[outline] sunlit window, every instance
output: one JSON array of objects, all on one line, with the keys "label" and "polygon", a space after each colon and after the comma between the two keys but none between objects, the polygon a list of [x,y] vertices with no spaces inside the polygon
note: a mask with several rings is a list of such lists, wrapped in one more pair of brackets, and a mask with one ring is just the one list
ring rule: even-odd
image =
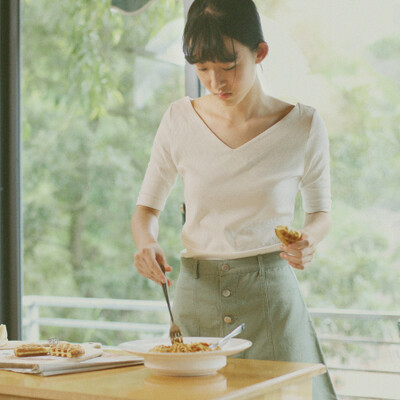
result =
[{"label": "sunlit window", "polygon": [[[149,157],[152,141],[159,122],[170,102],[184,95],[184,59],[180,49],[184,17],[182,1],[156,1],[132,16],[111,11],[110,1],[97,1],[84,4],[80,1],[56,2],[47,0],[35,1],[25,0],[23,4],[22,71],[23,168],[24,262],[24,295],[125,299],[161,299],[162,293],[133,270],[134,245],[130,233],[130,220]],[[181,222],[179,207],[181,198],[178,185],[163,215],[164,229],[161,240],[169,258],[177,264],[180,237],[177,233]],[[98,320],[134,321],[138,314],[106,310],[55,308],[42,307],[40,318],[77,318],[81,320]],[[68,340],[81,341],[90,338],[115,345],[126,338],[113,331],[45,326],[40,326],[40,338],[60,336]],[[29,326],[25,326],[25,336],[32,332]],[[132,339],[136,336],[128,331],[127,338]]]},{"label": "sunlit window", "polygon": [[[399,183],[400,179],[400,27],[398,23],[400,4],[397,0],[374,1],[319,0],[266,2],[258,0],[257,4],[261,12],[265,38],[271,50],[261,70],[265,90],[271,95],[285,99],[292,103],[300,102],[316,107],[326,122],[330,138],[333,205],[332,214],[333,224],[330,234],[320,245],[316,259],[306,272],[296,272],[308,307],[349,309],[374,311],[376,315],[365,318],[314,318],[320,336],[337,340],[322,341],[330,365],[344,365],[350,368],[357,364],[359,369],[399,371],[400,353],[398,344],[399,334],[396,319],[382,320],[378,318],[380,311],[399,312],[400,296],[400,200]],[[339,393],[346,387],[347,393],[367,393],[371,396],[394,398],[400,396],[395,384],[398,375],[373,375],[352,370],[344,372],[334,372]],[[303,221],[300,198],[295,225],[300,227]],[[346,335],[361,341],[342,340]],[[383,347],[382,342],[395,343]]]}]

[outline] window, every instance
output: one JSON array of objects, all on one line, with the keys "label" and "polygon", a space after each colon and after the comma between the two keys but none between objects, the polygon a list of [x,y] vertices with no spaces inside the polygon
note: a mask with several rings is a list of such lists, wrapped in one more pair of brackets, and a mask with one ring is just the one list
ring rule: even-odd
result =
[{"label": "window", "polygon": [[[132,16],[110,11],[110,1],[103,0],[82,5],[78,0],[63,2],[22,0],[22,133],[24,297],[33,299],[25,309],[25,338],[40,335],[41,340],[55,335],[71,341],[96,340],[113,345],[140,337],[141,332],[132,330],[132,322],[150,323],[155,319],[168,325],[168,315],[122,311],[126,304],[110,301],[120,299],[163,300],[160,288],[136,274],[133,268],[134,247],[130,235],[129,223],[150,153],[152,141],[160,119],[170,103],[185,95],[185,65],[180,46],[184,20],[184,4],[178,0],[155,0]],[[400,40],[398,20],[400,4],[397,0],[307,0],[300,2],[255,0],[261,14],[265,37],[271,50],[260,72],[267,92],[293,103],[300,102],[316,107],[326,122],[330,138],[333,205],[333,225],[329,236],[320,245],[316,259],[307,271],[297,273],[308,307],[324,309],[315,313],[315,324],[321,336],[329,364],[351,366],[346,374],[332,368],[338,390],[349,394],[391,398],[400,396],[393,382],[397,378],[400,355],[395,317],[399,314],[400,294],[400,209],[399,205],[400,155]],[[170,262],[175,268],[171,279],[176,280],[179,263],[182,189],[178,180],[161,217],[160,240]],[[47,305],[56,305],[54,296],[107,300],[112,307],[79,306],[71,301],[68,307],[42,307],[39,333],[35,312],[38,299],[30,296],[40,296]],[[353,309],[354,318],[334,318],[327,310]],[[367,372],[377,368],[390,371],[388,376],[372,377]],[[295,227],[302,224],[301,200],[298,199]],[[119,321],[119,327],[107,325],[108,320]],[[364,320],[361,311],[374,313]],[[382,320],[377,318],[383,313],[392,317]],[[161,333],[147,330],[146,335]]]},{"label": "window", "polygon": [[[300,2],[286,1],[267,2],[255,0],[261,12],[265,38],[270,48],[270,53],[263,65],[262,74],[266,92],[293,103],[300,102],[316,107],[326,122],[330,139],[333,206],[332,213],[333,225],[328,237],[320,244],[316,259],[306,271],[297,273],[306,302],[312,308],[368,310],[377,314],[385,311],[399,314],[400,294],[400,254],[399,239],[400,204],[399,200],[400,156],[399,106],[400,102],[400,28],[397,22],[400,11],[399,1],[354,1],[309,0]],[[320,336],[338,339],[348,336],[377,342],[375,345],[350,341],[322,341],[330,365],[344,364],[351,369],[355,364],[360,369],[381,369],[398,371],[400,348],[395,345],[382,346],[379,342],[399,342],[396,320],[361,319],[356,316],[342,319],[314,318]],[[333,370],[338,391],[380,397],[400,397],[400,392],[394,390],[396,376],[370,375],[361,372],[349,371],[340,373]],[[302,226],[301,205],[299,200],[296,226]]]},{"label": "window", "polygon": [[[136,274],[133,268],[134,247],[130,233],[130,220],[149,157],[152,141],[159,122],[169,103],[185,94],[184,58],[180,49],[184,18],[183,2],[168,0],[154,2],[132,16],[110,11],[110,1],[91,2],[83,7],[80,1],[57,3],[47,0],[31,2],[27,0],[22,3],[23,32],[22,43],[23,204],[24,226],[24,296],[63,296],[85,298],[137,299],[162,298],[162,291]],[[175,234],[181,224],[179,205],[181,199],[178,184],[162,217],[166,229],[160,238],[171,262],[178,262],[179,235]],[[40,327],[40,338],[56,336],[69,340],[100,340],[104,343],[115,344],[136,337],[128,334],[119,336],[109,331],[44,326]],[[56,323],[55,318],[131,321],[135,314],[113,310],[97,310],[90,309],[42,308],[40,316]],[[33,330],[26,326],[25,335],[32,334]]]}]

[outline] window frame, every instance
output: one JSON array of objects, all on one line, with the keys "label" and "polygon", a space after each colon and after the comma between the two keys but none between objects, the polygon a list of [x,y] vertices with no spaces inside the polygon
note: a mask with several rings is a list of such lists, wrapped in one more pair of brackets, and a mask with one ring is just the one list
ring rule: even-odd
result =
[{"label": "window frame", "polygon": [[[186,95],[191,98],[195,98],[200,97],[201,91],[201,84],[196,74],[194,66],[186,62],[185,63],[185,89]],[[188,11],[190,7],[194,0],[184,0],[184,4],[185,22],[186,20]]]},{"label": "window frame", "polygon": [[11,1],[1,0],[0,13],[1,38],[0,45],[0,133],[1,140],[0,157],[0,205],[1,209],[0,226],[0,322],[6,324],[10,339],[21,339],[22,329],[22,269],[21,262],[22,254],[21,250],[22,234],[21,203],[21,190],[20,151],[21,147],[20,132],[20,4],[20,0]]}]

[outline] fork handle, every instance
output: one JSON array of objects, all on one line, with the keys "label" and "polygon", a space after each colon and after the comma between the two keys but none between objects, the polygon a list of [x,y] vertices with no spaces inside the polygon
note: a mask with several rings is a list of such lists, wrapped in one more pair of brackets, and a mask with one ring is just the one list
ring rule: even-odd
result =
[{"label": "fork handle", "polygon": [[167,286],[167,284],[163,283],[165,284],[162,284],[163,289],[165,298],[167,303],[168,308],[172,323],[174,321],[171,309],[169,298]]},{"label": "fork handle", "polygon": [[237,327],[227,335],[217,342],[214,343],[210,345],[210,348],[215,349],[219,346],[221,346],[225,344],[228,340],[236,336],[242,332],[245,328],[245,323],[243,323]]},{"label": "fork handle", "polygon": [[[171,317],[171,321],[174,322],[174,321],[170,304],[168,291],[168,287],[166,283],[163,283],[162,286],[164,294],[167,304],[170,316]],[[159,264],[161,269],[165,276],[165,268],[163,264],[161,263]]]}]

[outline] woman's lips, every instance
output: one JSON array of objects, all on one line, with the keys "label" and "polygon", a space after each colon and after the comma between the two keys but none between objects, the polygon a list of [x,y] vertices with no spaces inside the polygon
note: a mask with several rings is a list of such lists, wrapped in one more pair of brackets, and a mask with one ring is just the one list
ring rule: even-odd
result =
[{"label": "woman's lips", "polygon": [[226,99],[230,97],[232,94],[228,92],[221,92],[217,93],[217,96],[222,99]]}]

